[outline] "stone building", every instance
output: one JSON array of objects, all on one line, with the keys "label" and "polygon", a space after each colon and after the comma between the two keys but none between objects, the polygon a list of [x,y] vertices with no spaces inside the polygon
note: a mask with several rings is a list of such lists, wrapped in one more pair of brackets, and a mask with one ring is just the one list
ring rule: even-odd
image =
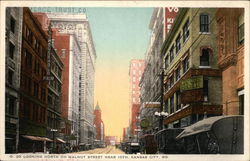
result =
[{"label": "stone building", "polygon": [[225,115],[244,115],[244,38],[244,8],[219,8],[216,13],[216,19],[218,26],[218,50],[219,66],[222,71],[222,85],[223,83],[222,91],[223,113]]},{"label": "stone building", "polygon": [[130,61],[129,72],[129,83],[130,87],[129,94],[130,99],[129,103],[130,107],[130,129],[130,136],[136,138],[139,131],[138,132],[139,127],[138,125],[139,121],[140,107],[140,90],[139,83],[141,79],[142,74],[144,69],[144,60],[138,59],[133,59]]},{"label": "stone building", "polygon": [[20,92],[20,97],[19,120],[19,152],[44,151],[44,142],[52,140],[46,138],[46,125],[48,102],[47,103],[48,91],[48,80],[44,79],[47,74],[47,65],[48,51],[47,53],[48,45],[48,36],[46,32],[44,32],[39,22],[33,15],[29,8],[25,7],[23,9],[22,44],[21,65]]},{"label": "stone building", "polygon": [[180,9],[170,32],[163,45],[162,52],[164,56],[163,62],[164,66],[164,111],[168,113],[168,116],[164,117],[164,125],[169,128],[174,127],[184,127],[194,123],[204,118],[212,116],[221,115],[222,113],[222,96],[221,72],[218,65],[217,35],[216,14],[215,16],[216,9],[206,8],[202,8],[198,9],[194,8],[191,9],[184,8]]},{"label": "stone building", "polygon": [[5,67],[6,71],[5,72],[5,88],[6,86],[5,93],[5,153],[13,153],[17,152],[18,145],[19,139],[19,103],[20,99],[19,95],[20,81],[21,59],[22,37],[22,30],[23,12],[22,8],[12,7],[6,7],[6,18],[5,25],[6,23],[5,36],[5,61],[6,59]]}]

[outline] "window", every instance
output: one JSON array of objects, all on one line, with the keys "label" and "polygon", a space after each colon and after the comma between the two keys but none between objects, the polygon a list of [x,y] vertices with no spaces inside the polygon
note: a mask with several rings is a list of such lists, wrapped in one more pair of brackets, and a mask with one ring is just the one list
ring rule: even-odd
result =
[{"label": "window", "polygon": [[15,45],[11,42],[9,42],[9,56],[12,60],[14,57]]},{"label": "window", "polygon": [[176,81],[180,79],[180,68],[179,66],[176,70],[175,74],[176,76]]},{"label": "window", "polygon": [[136,71],[134,69],[133,72],[134,76],[136,73]]},{"label": "window", "polygon": [[165,59],[165,69],[167,69],[169,65],[169,57],[168,55]]},{"label": "window", "polygon": [[11,69],[8,69],[8,82],[10,85],[14,85],[13,84],[14,70],[13,72]]},{"label": "window", "polygon": [[202,49],[202,53],[200,57],[200,66],[209,66],[209,49]]},{"label": "window", "polygon": [[136,80],[135,76],[134,78],[133,76],[133,82],[137,81]]},{"label": "window", "polygon": [[135,94],[135,91],[132,91],[133,94]]},{"label": "window", "polygon": [[200,32],[209,32],[209,15],[207,14],[201,14],[200,17]]},{"label": "window", "polygon": [[133,103],[137,102],[136,101],[136,100],[133,96]]},{"label": "window", "polygon": [[170,114],[174,112],[174,94],[170,99]]},{"label": "window", "polygon": [[243,44],[244,42],[244,14],[242,14],[239,16],[239,20],[238,33],[238,40],[239,44]]},{"label": "window", "polygon": [[15,115],[15,104],[16,98],[10,95],[8,101],[8,114],[13,115]]},{"label": "window", "polygon": [[174,45],[173,45],[170,50],[170,63],[173,61],[174,57]]},{"label": "window", "polygon": [[203,91],[204,101],[208,101],[208,80],[206,79],[205,78],[203,83],[204,83]]},{"label": "window", "polygon": [[53,39],[52,38],[51,43],[52,48],[54,48],[54,44],[55,40]]},{"label": "window", "polygon": [[189,58],[187,56],[183,61],[183,73],[185,73],[189,68]]},{"label": "window", "polygon": [[176,55],[181,48],[181,39],[180,41],[181,38],[180,33],[176,39]]},{"label": "window", "polygon": [[15,19],[11,16],[10,24],[10,28],[12,33],[15,33],[15,27],[16,23]]},{"label": "window", "polygon": [[165,112],[168,112],[168,100],[166,100],[165,103]]},{"label": "window", "polygon": [[179,89],[176,93],[176,110],[179,110],[181,107],[181,102],[180,91]]},{"label": "window", "polygon": [[183,42],[185,42],[189,36],[189,27],[188,29],[189,25],[189,18],[184,25],[183,30]]},{"label": "window", "polygon": [[171,76],[170,81],[170,86],[171,88],[174,84],[174,78],[175,77]]}]

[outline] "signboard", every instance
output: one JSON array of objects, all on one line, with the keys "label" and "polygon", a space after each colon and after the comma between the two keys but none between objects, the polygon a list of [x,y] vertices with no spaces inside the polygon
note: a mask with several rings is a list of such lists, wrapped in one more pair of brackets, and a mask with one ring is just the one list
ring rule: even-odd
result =
[{"label": "signboard", "polygon": [[174,21],[179,9],[176,7],[166,7],[165,10],[165,34],[167,35],[171,28],[173,23],[174,23]]},{"label": "signboard", "polygon": [[80,7],[31,7],[32,12],[39,12],[54,13],[58,13],[56,12],[63,13],[86,13],[86,8]]},{"label": "signboard", "polygon": [[161,105],[160,102],[145,102],[144,104],[144,108],[160,108]]},{"label": "signboard", "polygon": [[203,76],[194,76],[190,78],[182,81],[180,86],[180,90],[183,91],[197,89],[203,88]]},{"label": "signboard", "polygon": [[186,104],[198,102],[202,102],[203,100],[203,89],[197,89],[195,90],[190,90],[181,92],[181,103]]},{"label": "signboard", "polygon": [[147,128],[149,125],[149,120],[147,119],[143,119],[142,121],[141,119],[140,126],[143,128]]}]

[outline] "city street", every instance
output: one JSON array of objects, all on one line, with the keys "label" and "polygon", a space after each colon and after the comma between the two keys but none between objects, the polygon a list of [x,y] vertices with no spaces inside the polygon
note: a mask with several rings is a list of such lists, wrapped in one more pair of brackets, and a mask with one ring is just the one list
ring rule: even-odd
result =
[{"label": "city street", "polygon": [[77,154],[124,154],[124,152],[114,146],[108,146],[104,148],[98,148],[90,150],[85,151],[77,152]]}]

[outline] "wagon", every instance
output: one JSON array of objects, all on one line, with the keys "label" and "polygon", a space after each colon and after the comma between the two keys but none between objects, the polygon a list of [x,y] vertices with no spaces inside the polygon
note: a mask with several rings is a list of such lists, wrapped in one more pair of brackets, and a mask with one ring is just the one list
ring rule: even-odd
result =
[{"label": "wagon", "polygon": [[240,115],[235,115],[233,116],[221,116],[211,117],[200,121],[192,125],[185,128],[184,131],[179,134],[176,138],[179,143],[181,143],[182,148],[184,151],[184,153],[191,154],[243,154],[244,152],[243,146],[244,129],[243,125],[244,121],[244,117]]}]

